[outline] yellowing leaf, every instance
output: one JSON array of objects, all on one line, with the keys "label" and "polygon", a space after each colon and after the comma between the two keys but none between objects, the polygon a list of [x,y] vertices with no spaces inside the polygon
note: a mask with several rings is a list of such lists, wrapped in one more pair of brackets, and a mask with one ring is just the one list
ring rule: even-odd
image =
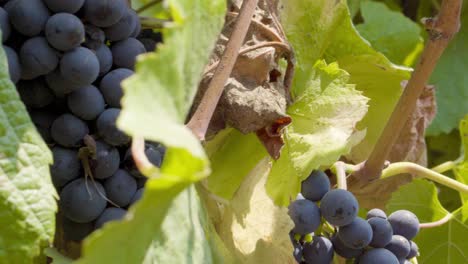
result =
[{"label": "yellowing leaf", "polygon": [[263,158],[268,155],[255,134],[244,135],[234,129],[230,128],[220,132],[216,137],[205,145],[208,154],[212,165],[212,174],[206,179],[208,189],[215,194],[225,199],[231,199],[239,187],[243,180],[257,163]]},{"label": "yellowing leaf", "polygon": [[293,199],[300,190],[300,182],[306,178],[313,170],[321,166],[328,166],[334,163],[341,155],[349,153],[351,147],[362,139],[363,133],[356,133],[356,123],[362,119],[366,112],[368,99],[363,96],[361,92],[355,90],[353,85],[348,84],[349,75],[335,64],[327,65],[323,62],[318,62],[310,75],[310,79],[302,93],[296,97],[295,103],[287,111],[294,121],[285,131],[285,146],[282,151],[280,159],[274,162],[270,176],[267,183],[268,192],[278,205],[286,205]]},{"label": "yellowing leaf", "polygon": [[293,85],[294,95],[300,94],[303,89],[308,88],[307,84],[315,63],[319,59],[325,59],[328,63],[337,61],[340,68],[346,71],[350,76],[349,83],[356,84],[356,89],[363,92],[363,96],[370,98],[368,111],[364,119],[358,124],[357,129],[367,131],[365,138],[358,146],[354,147],[349,159],[355,162],[360,162],[367,158],[383,128],[401,92],[400,82],[409,78],[409,69],[395,66],[382,54],[374,50],[358,33],[352,23],[345,0],[334,1],[322,0],[313,1],[297,0],[288,0],[284,2],[281,16],[284,28],[289,40],[296,51],[297,69]]},{"label": "yellowing leaf", "polygon": [[220,215],[221,220],[217,224],[217,229],[221,238],[224,242],[228,249],[236,255],[239,260],[237,263],[249,263],[253,264],[262,263],[283,264],[295,262],[292,256],[292,246],[289,237],[289,231],[293,228],[293,224],[287,213],[287,208],[275,206],[274,201],[266,194],[265,185],[269,173],[270,167],[269,159],[263,159],[248,175],[231,201],[229,205],[223,206]]}]

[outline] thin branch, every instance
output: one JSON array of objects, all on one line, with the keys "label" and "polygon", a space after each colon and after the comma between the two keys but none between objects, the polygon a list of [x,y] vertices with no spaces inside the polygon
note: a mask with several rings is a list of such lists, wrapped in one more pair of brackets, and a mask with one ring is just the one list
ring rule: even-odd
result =
[{"label": "thin branch", "polygon": [[435,171],[439,173],[443,173],[447,171],[451,170],[456,166],[456,162],[452,161],[448,161],[432,168],[431,170]]},{"label": "thin branch", "polygon": [[227,44],[226,49],[223,55],[211,81],[202,99],[190,121],[187,125],[200,140],[204,140],[209,124],[220,98],[224,90],[224,87],[232,71],[249,28],[258,0],[244,0],[231,36]]},{"label": "thin branch", "polygon": [[446,216],[439,220],[434,222],[425,223],[421,223],[420,226],[421,229],[428,228],[432,228],[441,226],[445,224],[452,219],[453,215],[449,213]]},{"label": "thin branch", "polygon": [[388,155],[397,139],[409,116],[413,113],[416,106],[416,102],[421,94],[439,59],[451,40],[458,31],[460,27],[460,16],[462,0],[443,0],[439,15],[435,18],[425,20],[425,25],[429,34],[429,40],[424,50],[419,63],[417,64],[413,73],[391,116],[367,161],[363,169],[355,175],[364,182],[368,182],[378,178],[381,173]]},{"label": "thin branch", "polygon": [[347,190],[347,183],[346,170],[346,166],[344,162],[340,161],[339,161],[334,164],[335,173],[337,180],[337,187],[340,189]]},{"label": "thin branch", "polygon": [[382,171],[382,179],[401,174],[408,173],[428,179],[455,190],[461,193],[468,194],[468,185],[466,185],[453,179],[434,171],[417,164],[409,162],[399,162],[390,164],[387,168]]},{"label": "thin branch", "polygon": [[296,64],[294,52],[292,52],[292,48],[288,41],[284,30],[277,16],[277,10],[273,9],[277,6],[277,2],[271,1],[273,0],[268,0],[266,3],[271,15],[273,19],[275,26],[283,38],[283,42],[287,43],[290,48],[291,52],[286,54],[287,66],[285,74],[284,81],[285,92],[288,104],[292,103],[291,92],[291,88],[295,71],[295,66]]},{"label": "thin branch", "polygon": [[140,16],[140,21],[142,28],[161,29],[167,27],[172,21],[164,19],[159,19],[157,18]]},{"label": "thin branch", "polygon": [[[261,48],[270,47],[274,47],[282,50],[285,52],[290,52],[290,47],[286,44],[285,43],[272,41],[273,42],[263,42],[243,49],[239,52],[239,56],[243,55],[250,52]],[[205,70],[204,74],[206,74],[210,72],[216,68],[219,64],[221,62],[217,61],[211,65]]]},{"label": "thin branch", "polygon": [[[251,25],[256,27],[256,29],[257,29],[266,35],[274,41],[282,42],[283,40],[281,36],[280,36],[275,32],[264,24],[252,18]],[[229,12],[228,11],[227,16],[233,17],[237,17],[238,15],[238,13],[234,12]]]},{"label": "thin branch", "polygon": [[275,5],[272,0],[268,0],[266,3],[270,13],[273,19],[273,24],[274,22],[275,26],[279,32],[282,36],[284,40],[285,42],[286,40],[286,35],[282,26],[276,14],[277,14],[277,10],[274,9]]},{"label": "thin branch", "polygon": [[151,1],[144,5],[135,11],[138,13],[140,13],[152,7],[153,6],[158,4],[162,2],[162,0],[155,0]]},{"label": "thin branch", "polygon": [[136,137],[132,139],[131,150],[133,160],[137,168],[142,174],[146,176],[145,172],[154,168],[155,166],[151,163],[146,155],[145,150],[145,140],[142,138]]}]

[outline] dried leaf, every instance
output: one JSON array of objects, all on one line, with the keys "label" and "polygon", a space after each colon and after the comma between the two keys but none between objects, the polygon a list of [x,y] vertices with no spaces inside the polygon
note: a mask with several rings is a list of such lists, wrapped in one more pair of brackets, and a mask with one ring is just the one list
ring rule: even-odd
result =
[{"label": "dried leaf", "polygon": [[[416,109],[406,123],[393,148],[389,156],[389,160],[393,162],[402,161],[414,162],[426,166],[427,162],[425,136],[424,132],[432,120],[435,116],[436,110],[435,91],[433,86],[426,86],[417,103]],[[356,195],[359,200],[361,205],[366,208],[384,208],[390,198],[392,193],[396,191],[399,187],[412,181],[413,176],[406,174],[392,177],[382,180],[377,180],[363,187],[358,188],[354,182],[350,182],[350,190]]]},{"label": "dried leaf", "polygon": [[221,238],[230,251],[235,253],[242,263],[252,263],[291,264],[295,263],[292,254],[293,249],[288,235],[289,231],[293,228],[293,224],[287,212],[287,208],[276,206],[273,201],[266,192],[265,185],[271,166],[268,158],[265,158],[254,168],[246,178],[228,206],[223,207],[216,227]]},{"label": "dried leaf", "polygon": [[[287,105],[286,92],[283,83],[283,74],[278,62],[285,55],[284,50],[280,50],[277,45],[269,45],[268,42],[284,42],[280,31],[274,24],[276,14],[272,14],[270,10],[276,10],[276,1],[260,0],[257,7],[239,56],[211,121],[206,137],[210,138],[228,125],[246,134],[269,129],[274,126],[278,120],[290,119],[286,112]],[[210,61],[210,65],[206,67],[205,77],[200,85],[192,112],[198,105],[209,84],[215,70],[224,52],[230,36],[233,30],[242,2],[237,0],[231,0],[230,6],[225,25]],[[262,137],[269,152],[273,157],[277,157],[283,144],[281,139],[269,139]]]},{"label": "dried leaf", "polygon": [[435,87],[427,85],[417,101],[416,109],[406,123],[388,158],[391,162],[402,161],[408,161],[417,163],[426,166],[427,164],[425,134],[424,132],[434,118],[436,113]]}]

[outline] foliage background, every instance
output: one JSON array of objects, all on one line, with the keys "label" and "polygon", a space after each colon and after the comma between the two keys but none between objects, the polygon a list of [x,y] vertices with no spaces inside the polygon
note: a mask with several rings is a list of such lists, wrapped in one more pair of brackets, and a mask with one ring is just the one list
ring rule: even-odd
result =
[{"label": "foliage background", "polygon": [[[438,1],[420,0],[418,5],[408,7],[408,1],[328,0],[283,0],[280,15],[288,38],[296,52],[297,70],[293,87],[295,102],[287,111],[295,119],[285,132],[286,144],[278,161],[270,160],[256,137],[229,129],[220,133],[215,139],[202,146],[183,125],[205,66],[223,24],[226,0],[168,0],[146,11],[144,15],[174,19],[164,31],[165,43],[154,53],[139,57],[136,75],[125,82],[125,96],[119,126],[130,135],[164,143],[169,149],[162,170],[148,173],[149,179],[143,198],[123,221],[110,224],[86,238],[79,263],[293,263],[288,234],[292,224],[284,207],[298,192],[300,183],[312,169],[326,168],[342,156],[353,162],[363,161],[372,149],[401,92],[401,82],[408,79],[422,49],[426,35],[418,19],[437,13]],[[55,230],[56,194],[51,184],[47,168],[51,160],[50,152],[35,130],[7,74],[5,54],[0,50],[0,224],[0,263],[43,263],[45,248],[56,263],[71,262],[51,248]],[[462,29],[444,54],[430,82],[436,86],[437,115],[425,135],[419,129],[416,135],[419,141],[427,137],[427,145],[419,145],[430,166],[464,155],[460,148],[468,149],[468,119],[462,119],[468,112],[468,82],[465,74],[468,70],[468,16],[464,7],[462,17]],[[416,180],[394,192],[386,207],[388,212],[403,208],[412,210],[424,221],[435,221],[449,214],[450,222],[442,227],[422,231],[417,240],[421,250],[420,263],[467,263],[468,198],[424,180]],[[468,182],[468,162],[462,157],[450,175],[463,182]],[[367,191],[390,197],[390,186],[397,187],[404,181],[400,179],[395,182],[373,186]],[[359,195],[361,204],[369,204],[375,197]],[[150,1],[131,1],[136,8]],[[402,159],[408,157],[407,153],[399,153]],[[403,145],[411,141],[403,138]]]}]

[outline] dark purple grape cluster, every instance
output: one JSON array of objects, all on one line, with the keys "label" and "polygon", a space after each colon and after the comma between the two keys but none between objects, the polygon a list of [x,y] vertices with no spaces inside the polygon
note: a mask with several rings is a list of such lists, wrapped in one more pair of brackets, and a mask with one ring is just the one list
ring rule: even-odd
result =
[{"label": "dark purple grape cluster", "polygon": [[[157,43],[162,41],[161,36],[148,29],[142,30],[138,14],[129,7],[127,0],[11,0],[0,2],[0,22],[3,46],[7,57],[10,80],[16,84],[17,90],[39,132],[52,150],[54,162],[50,169],[53,182],[60,194],[59,208],[64,218],[62,225],[66,239],[79,241],[106,222],[124,217],[128,207],[141,198],[146,179],[137,169],[129,149],[130,137],[117,128],[116,121],[121,111],[122,81],[134,74],[135,61],[138,55],[155,50]],[[161,166],[165,151],[163,146],[156,143],[146,143],[145,151],[149,160],[157,166]]]},{"label": "dark purple grape cluster", "polygon": [[415,257],[419,254],[417,245],[412,240],[419,231],[419,220],[413,213],[406,210],[395,211],[388,218],[385,212],[379,209],[373,209],[368,212],[366,219],[358,217],[359,205],[357,200],[351,192],[340,189],[331,189],[329,177],[322,171],[315,170],[308,178],[302,182],[301,193],[296,200],[289,205],[289,214],[295,225],[290,234],[291,240],[294,247],[293,255],[298,263],[313,264],[331,264],[335,254],[359,264],[400,264],[409,263],[409,259]]}]

